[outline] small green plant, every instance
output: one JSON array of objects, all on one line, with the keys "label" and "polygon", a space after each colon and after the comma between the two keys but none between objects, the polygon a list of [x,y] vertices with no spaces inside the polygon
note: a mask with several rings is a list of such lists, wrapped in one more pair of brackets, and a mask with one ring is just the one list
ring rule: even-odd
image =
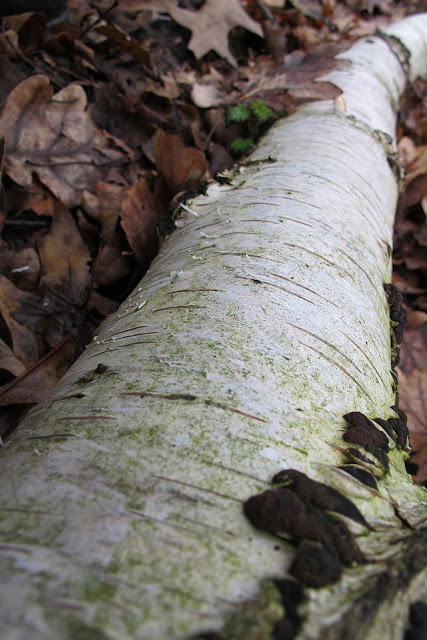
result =
[{"label": "small green plant", "polygon": [[235,155],[240,155],[252,147],[260,136],[264,131],[267,125],[281,115],[275,111],[262,101],[258,101],[247,104],[241,104],[227,107],[227,123],[240,123],[243,128],[242,133],[246,134],[235,138],[230,144],[230,148]]},{"label": "small green plant", "polygon": [[250,112],[248,106],[244,104],[240,104],[242,105],[229,106],[227,110],[227,120],[230,124],[230,122],[243,122],[249,119]]},{"label": "small green plant", "polygon": [[274,120],[278,118],[279,114],[272,109],[264,102],[259,101],[257,102],[253,102],[250,106],[251,110],[259,122],[260,123],[264,123],[270,120]]},{"label": "small green plant", "polygon": [[254,146],[254,139],[250,137],[247,138],[237,137],[230,143],[230,147],[234,154],[240,155],[246,151]]}]

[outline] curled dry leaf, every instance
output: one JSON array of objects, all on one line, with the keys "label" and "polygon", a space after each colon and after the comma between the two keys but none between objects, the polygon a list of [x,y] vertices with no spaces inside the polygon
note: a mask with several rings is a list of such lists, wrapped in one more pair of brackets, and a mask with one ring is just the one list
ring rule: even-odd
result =
[{"label": "curled dry leaf", "polygon": [[158,170],[164,179],[166,183],[171,196],[188,189],[197,188],[200,184],[207,170],[207,163],[204,154],[198,149],[191,147],[185,147],[180,138],[174,135],[166,135],[163,131],[159,130],[156,134],[154,142],[154,153]]},{"label": "curled dry leaf", "polygon": [[111,24],[106,24],[97,28],[96,31],[107,37],[109,41],[117,45],[121,51],[123,51],[129,54],[136,60],[151,70],[152,66],[149,53],[135,40],[126,33],[115,26]]},{"label": "curled dry leaf", "polygon": [[11,281],[4,276],[0,274],[0,311],[11,337],[13,352],[18,359],[27,367],[38,360],[38,347],[36,338],[33,332],[14,318],[14,314],[21,306],[25,308],[28,298],[31,294],[22,291],[13,285]]},{"label": "curled dry leaf", "polygon": [[108,244],[115,234],[122,202],[125,195],[125,188],[119,185],[102,181],[98,181],[93,186],[92,191],[83,191],[83,208],[85,212],[91,220],[96,222],[100,227],[104,244]]},{"label": "curled dry leaf", "polygon": [[151,193],[145,179],[141,178],[128,190],[122,206],[121,213],[121,224],[125,232],[130,246],[134,252],[135,258],[139,267],[146,267],[155,253],[156,248],[155,233],[156,225],[159,214],[154,197]]},{"label": "curled dry leaf", "polygon": [[68,206],[80,205],[83,191],[91,188],[94,182],[100,179],[108,167],[117,162],[123,162],[126,157],[124,152],[111,147],[112,139],[98,129],[91,119],[90,112],[86,110],[87,102],[85,91],[79,85],[70,85],[54,95],[48,77],[41,75],[36,75],[25,80],[11,91],[0,118],[0,135],[8,136],[8,143],[5,170],[14,181],[23,186],[31,186],[33,172],[54,194]]},{"label": "curled dry leaf", "polygon": [[130,258],[122,253],[122,245],[120,236],[117,232],[107,245],[103,247],[96,262],[95,275],[95,279],[97,284],[102,287],[110,287],[116,284],[131,274]]},{"label": "curled dry leaf", "polygon": [[25,50],[35,50],[39,48],[42,42],[46,29],[46,17],[40,13],[25,12],[18,15],[14,15],[4,19],[4,24],[5,28],[16,33],[18,37],[19,47]]}]

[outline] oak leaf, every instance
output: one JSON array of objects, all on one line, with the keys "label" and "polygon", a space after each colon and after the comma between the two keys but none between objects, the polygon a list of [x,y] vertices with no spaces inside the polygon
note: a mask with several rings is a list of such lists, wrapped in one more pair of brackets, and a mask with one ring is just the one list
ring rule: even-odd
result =
[{"label": "oak leaf", "polygon": [[172,0],[163,0],[162,7],[178,23],[191,30],[192,36],[188,46],[198,60],[212,49],[233,66],[237,66],[237,62],[229,49],[228,34],[233,28],[240,26],[263,38],[263,33],[260,25],[247,14],[238,0],[207,0],[201,9],[195,12],[179,8]]}]

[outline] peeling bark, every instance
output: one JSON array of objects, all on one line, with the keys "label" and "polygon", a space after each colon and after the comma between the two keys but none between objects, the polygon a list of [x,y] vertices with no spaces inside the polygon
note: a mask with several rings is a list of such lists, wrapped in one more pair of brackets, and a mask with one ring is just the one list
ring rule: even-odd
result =
[{"label": "peeling bark", "polygon": [[[91,345],[42,404],[35,408],[1,452],[0,515],[1,617],[2,636],[16,640],[216,638],[233,639],[270,638],[400,638],[419,616],[426,598],[426,493],[411,482],[404,465],[407,449],[403,418],[396,405],[396,382],[392,370],[398,345],[390,342],[390,313],[397,313],[382,284],[390,281],[392,225],[398,190],[394,136],[396,108],[407,78],[427,74],[427,13],[392,25],[385,34],[363,40],[343,55],[353,66],[326,77],[343,89],[347,110],[340,103],[312,103],[272,128],[246,163],[229,172],[229,185],[210,184],[206,194],[184,205],[171,235],[145,277],[118,312],[106,320]],[[251,497],[265,494],[277,504],[264,518],[244,516]],[[320,586],[312,583],[318,566],[330,572]]]}]

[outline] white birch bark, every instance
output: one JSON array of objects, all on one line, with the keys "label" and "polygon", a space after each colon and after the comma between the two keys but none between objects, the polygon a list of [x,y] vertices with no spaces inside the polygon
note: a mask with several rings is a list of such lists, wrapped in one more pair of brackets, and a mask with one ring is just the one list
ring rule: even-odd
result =
[{"label": "white birch bark", "polygon": [[[350,69],[332,73],[330,79],[343,89],[348,111],[331,102],[310,103],[272,127],[248,162],[230,172],[230,185],[211,184],[206,194],[188,202],[177,223],[179,227],[165,243],[146,276],[118,312],[103,323],[96,338],[47,399],[32,411],[1,452],[0,513],[1,637],[10,640],[92,638],[165,640],[229,626],[224,638],[251,638],[250,632],[230,631],[245,602],[258,596],[264,579],[284,577],[296,552],[292,544],[255,530],[242,512],[243,501],[267,488],[274,473],[290,467],[340,490],[358,506],[372,530],[348,520],[369,563],[346,569],[338,585],[307,590],[299,638],[402,638],[410,602],[426,597],[426,571],[414,570],[404,584],[390,592],[369,617],[369,628],[354,628],[354,603],[391,561],[406,552],[405,542],[426,520],[425,491],[412,483],[404,468],[405,452],[394,445],[389,454],[390,468],[373,491],[338,468],[346,459],[332,444],[343,448],[344,414],[353,410],[388,419],[396,397],[390,370],[389,314],[382,282],[390,281],[392,229],[398,186],[388,160],[394,147],[395,112],[406,81],[406,69],[398,53],[408,51],[410,77],[427,74],[427,13],[404,20],[388,29],[395,42],[378,36],[363,40],[341,56],[353,61]],[[260,639],[271,636],[252,624]]]}]

